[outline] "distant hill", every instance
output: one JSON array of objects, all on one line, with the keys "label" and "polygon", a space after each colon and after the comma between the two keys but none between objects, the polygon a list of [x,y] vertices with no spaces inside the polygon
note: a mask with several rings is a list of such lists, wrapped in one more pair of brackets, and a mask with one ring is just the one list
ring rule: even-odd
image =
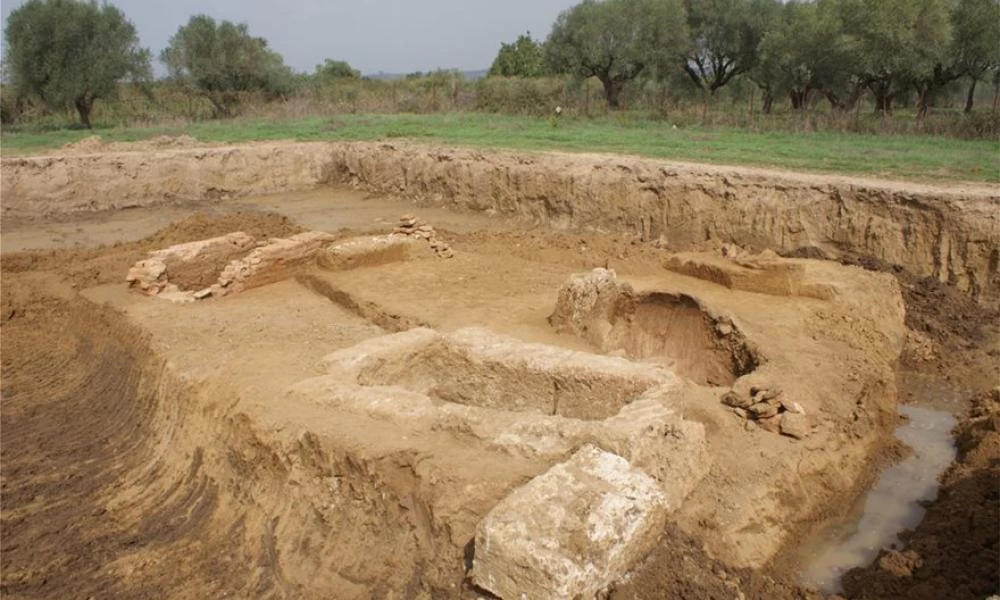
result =
[{"label": "distant hill", "polygon": [[[381,71],[378,72],[365,74],[364,76],[372,79],[387,80],[404,79],[409,73],[392,73]],[[460,71],[462,75],[471,80],[477,80],[485,77],[488,73],[488,69],[481,69],[479,70],[474,70]],[[422,73],[428,73],[433,71],[427,71]]]}]

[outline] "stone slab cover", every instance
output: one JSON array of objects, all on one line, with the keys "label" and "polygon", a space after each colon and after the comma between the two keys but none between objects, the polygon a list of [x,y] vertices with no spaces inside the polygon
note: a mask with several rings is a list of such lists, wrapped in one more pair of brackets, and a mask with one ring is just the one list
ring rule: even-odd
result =
[{"label": "stone slab cover", "polygon": [[491,510],[477,527],[472,577],[475,584],[506,600],[591,597],[623,575],[652,548],[663,529],[670,506],[655,480],[616,455],[587,444],[567,460],[515,490]]}]

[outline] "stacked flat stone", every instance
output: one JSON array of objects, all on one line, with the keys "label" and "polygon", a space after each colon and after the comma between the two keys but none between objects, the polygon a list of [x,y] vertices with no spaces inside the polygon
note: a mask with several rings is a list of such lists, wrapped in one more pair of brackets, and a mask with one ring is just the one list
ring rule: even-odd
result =
[{"label": "stacked flat stone", "polygon": [[753,422],[763,430],[799,439],[806,437],[810,429],[804,410],[800,404],[785,397],[779,388],[751,388],[749,396],[739,394],[735,390],[727,392],[721,397],[721,402],[741,418]]},{"label": "stacked flat stone", "polygon": [[406,214],[401,217],[397,226],[393,229],[393,233],[406,235],[425,240],[428,242],[432,250],[441,258],[451,258],[455,255],[449,244],[443,240],[437,237],[434,227],[428,224],[422,224],[416,216],[410,214]]}]

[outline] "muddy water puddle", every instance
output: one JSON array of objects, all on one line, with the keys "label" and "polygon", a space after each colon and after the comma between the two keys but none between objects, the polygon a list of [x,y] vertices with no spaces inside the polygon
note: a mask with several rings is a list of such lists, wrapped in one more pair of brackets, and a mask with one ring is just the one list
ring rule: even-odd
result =
[{"label": "muddy water puddle", "polygon": [[801,563],[806,566],[801,576],[805,583],[827,593],[841,592],[841,576],[850,569],[871,563],[882,548],[901,545],[899,533],[917,527],[925,513],[924,503],[936,499],[939,485],[938,478],[955,458],[956,452],[950,432],[957,422],[950,412],[915,406],[901,406],[899,411],[910,419],[895,431],[896,437],[913,449],[913,453],[883,471],[873,487],[855,505],[846,517],[825,527],[806,548]]}]

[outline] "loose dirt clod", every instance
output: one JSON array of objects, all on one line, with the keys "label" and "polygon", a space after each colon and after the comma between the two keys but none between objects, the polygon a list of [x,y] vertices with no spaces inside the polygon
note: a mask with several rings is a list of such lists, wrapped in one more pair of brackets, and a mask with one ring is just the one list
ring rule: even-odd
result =
[{"label": "loose dirt clod", "polygon": [[720,399],[722,404],[729,407],[737,415],[743,419],[754,421],[761,429],[773,433],[779,433],[798,439],[804,439],[809,433],[810,427],[803,407],[799,403],[787,399],[780,387],[763,387],[751,386],[748,394],[732,390],[725,392]]},{"label": "loose dirt clod", "polygon": [[803,439],[808,435],[809,429],[809,424],[806,416],[798,413],[790,412],[786,412],[781,415],[782,419],[780,425],[780,433],[798,439]]}]

